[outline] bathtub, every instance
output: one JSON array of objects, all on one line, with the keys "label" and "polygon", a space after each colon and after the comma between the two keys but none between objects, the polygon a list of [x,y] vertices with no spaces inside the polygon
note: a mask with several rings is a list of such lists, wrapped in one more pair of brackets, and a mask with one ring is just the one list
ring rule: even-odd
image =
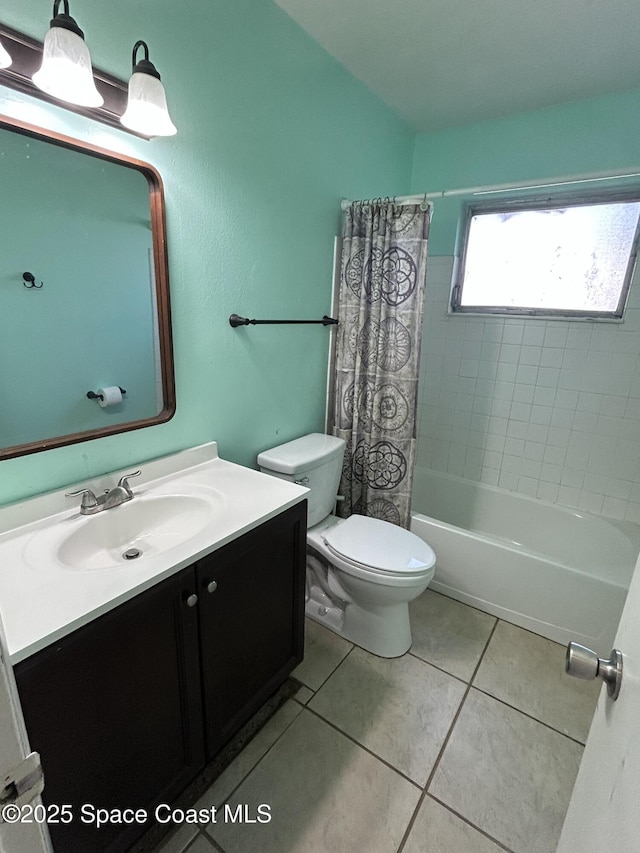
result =
[{"label": "bathtub", "polygon": [[575,639],[608,658],[640,547],[640,526],[629,522],[617,522],[420,467],[415,470],[411,530],[431,545],[436,555],[436,572],[430,588],[563,644]]}]

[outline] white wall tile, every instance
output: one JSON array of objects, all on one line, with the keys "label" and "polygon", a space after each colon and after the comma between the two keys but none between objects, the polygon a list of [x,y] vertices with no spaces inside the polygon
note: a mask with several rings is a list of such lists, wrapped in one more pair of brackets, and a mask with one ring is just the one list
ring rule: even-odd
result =
[{"label": "white wall tile", "polygon": [[520,421],[514,421],[510,420],[507,429],[507,435],[514,438],[519,438],[526,439],[528,432],[528,427],[527,423]]},{"label": "white wall tile", "polygon": [[520,349],[520,354],[519,363],[522,365],[531,365],[536,366],[540,364],[542,349],[541,347],[523,345]]},{"label": "white wall tile", "polygon": [[544,406],[552,406],[554,405],[557,392],[557,388],[536,387],[534,397],[534,403]]},{"label": "white wall tile", "polygon": [[557,485],[547,482],[541,480],[538,484],[536,495],[539,499],[549,502],[555,502],[558,496],[559,488]]},{"label": "white wall tile", "polygon": [[565,350],[559,349],[544,349],[543,347],[541,355],[540,364],[542,366],[555,367],[559,368],[562,367]]},{"label": "white wall tile", "polygon": [[551,407],[535,405],[532,406],[531,418],[531,422],[535,424],[549,426],[551,423],[553,415],[553,410]]},{"label": "white wall tile", "polygon": [[524,327],[522,326],[506,325],[503,331],[502,340],[503,344],[515,344],[519,345],[522,344],[524,331]]},{"label": "white wall tile", "polygon": [[628,502],[624,500],[612,497],[605,497],[603,504],[603,514],[609,518],[620,519],[620,520],[625,518]]},{"label": "white wall tile", "polygon": [[624,324],[447,315],[453,258],[433,258],[428,265],[418,416],[419,432],[417,455],[418,464],[537,497],[613,517],[640,521],[640,278],[633,283]]},{"label": "white wall tile", "polygon": [[535,389],[533,385],[517,384],[514,389],[513,401],[518,402],[523,402],[529,404],[533,403]]},{"label": "white wall tile", "polygon": [[[544,462],[541,468],[540,479],[543,481],[554,484],[560,484],[563,469],[558,465],[552,465]],[[557,491],[556,496],[557,498]]]},{"label": "white wall tile", "polygon": [[536,385],[538,376],[538,367],[536,366],[520,362],[517,369],[516,376],[517,383]]},{"label": "white wall tile", "polygon": [[547,323],[540,320],[534,320],[536,321],[524,324],[523,344],[525,345],[542,346],[544,340],[547,327]]}]

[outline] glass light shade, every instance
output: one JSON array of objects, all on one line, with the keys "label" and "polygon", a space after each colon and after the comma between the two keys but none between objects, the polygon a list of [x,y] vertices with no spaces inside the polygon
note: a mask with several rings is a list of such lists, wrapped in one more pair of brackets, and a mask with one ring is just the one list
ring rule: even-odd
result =
[{"label": "glass light shade", "polygon": [[43,58],[41,68],[32,77],[34,84],[43,91],[52,96],[66,102],[85,107],[100,107],[104,100],[96,88],[93,76],[89,51],[83,39],[71,30],[62,27],[52,26],[46,34],[43,49]]},{"label": "glass light shade", "polygon": [[12,59],[10,55],[5,48],[0,40],[0,68],[6,68],[10,67],[12,63]]},{"label": "glass light shade", "polygon": [[164,88],[160,80],[150,74],[139,72],[134,72],[129,80],[127,108],[120,120],[124,126],[146,136],[169,136],[177,133],[177,129],[169,116]]}]

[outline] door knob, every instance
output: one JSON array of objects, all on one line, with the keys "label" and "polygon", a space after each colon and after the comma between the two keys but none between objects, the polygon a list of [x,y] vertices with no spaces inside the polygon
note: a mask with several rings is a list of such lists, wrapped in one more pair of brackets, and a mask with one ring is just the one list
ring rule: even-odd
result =
[{"label": "door knob", "polygon": [[185,593],[184,599],[188,607],[195,607],[198,601],[198,596],[192,592],[191,594]]},{"label": "door knob", "polygon": [[610,659],[600,659],[595,651],[575,642],[570,642],[567,647],[565,662],[565,672],[575,677],[589,680],[599,677],[606,683],[608,694],[614,701],[619,695],[622,679],[623,657],[619,650],[613,648]]}]

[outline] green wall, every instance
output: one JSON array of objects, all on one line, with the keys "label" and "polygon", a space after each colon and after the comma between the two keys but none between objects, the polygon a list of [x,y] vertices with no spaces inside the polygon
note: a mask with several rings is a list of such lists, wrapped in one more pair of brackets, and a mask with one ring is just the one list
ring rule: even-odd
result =
[{"label": "green wall", "polygon": [[[322,327],[256,327],[231,330],[226,319],[234,312],[253,317],[319,317],[330,310],[333,240],[339,226],[339,202],[342,195],[355,198],[408,192],[414,138],[405,126],[272,3],[261,0],[194,0],[188,4],[157,0],[151,16],[147,4],[118,0],[105,4],[76,1],[70,10],[85,32],[95,65],[120,77],[128,77],[131,46],[143,37],[166,85],[171,112],[180,132],[176,137],[145,142],[0,87],[0,112],[146,160],[158,168],[165,183],[178,413],[167,424],[0,463],[0,502],[7,502],[211,440],[217,440],[222,457],[252,466],[259,450],[303,433],[323,429],[329,330]],[[37,0],[8,0],[2,7],[2,22],[42,40],[50,15],[50,4]],[[42,215],[46,217],[47,203],[41,200]]]},{"label": "green wall", "polygon": [[[581,173],[640,168],[640,90],[415,137],[401,121],[268,0],[193,0],[188,6],[157,0],[151,17],[145,4],[119,0],[104,5],[76,0],[71,10],[84,30],[96,65],[124,79],[129,75],[131,46],[139,38],[146,39],[167,89],[172,116],[180,131],[176,137],[145,142],[0,87],[0,112],[151,162],[160,171],[165,185],[178,413],[167,424],[0,463],[0,504],[214,439],[224,458],[253,466],[258,450],[323,426],[329,334],[327,328],[273,326],[230,329],[227,319],[232,312],[255,317],[319,317],[330,310],[333,239],[340,226],[339,198],[361,198],[518,181],[542,180]],[[7,0],[1,18],[8,25],[42,39],[52,10],[43,0]],[[452,255],[461,199],[438,199],[434,210],[430,255]]]},{"label": "green wall", "polygon": [[[555,180],[571,176],[618,170],[640,172],[640,89],[503,118],[418,136],[415,145],[411,192],[431,192],[508,183]],[[430,255],[453,255],[457,225],[464,197],[435,199],[430,242]]]}]

